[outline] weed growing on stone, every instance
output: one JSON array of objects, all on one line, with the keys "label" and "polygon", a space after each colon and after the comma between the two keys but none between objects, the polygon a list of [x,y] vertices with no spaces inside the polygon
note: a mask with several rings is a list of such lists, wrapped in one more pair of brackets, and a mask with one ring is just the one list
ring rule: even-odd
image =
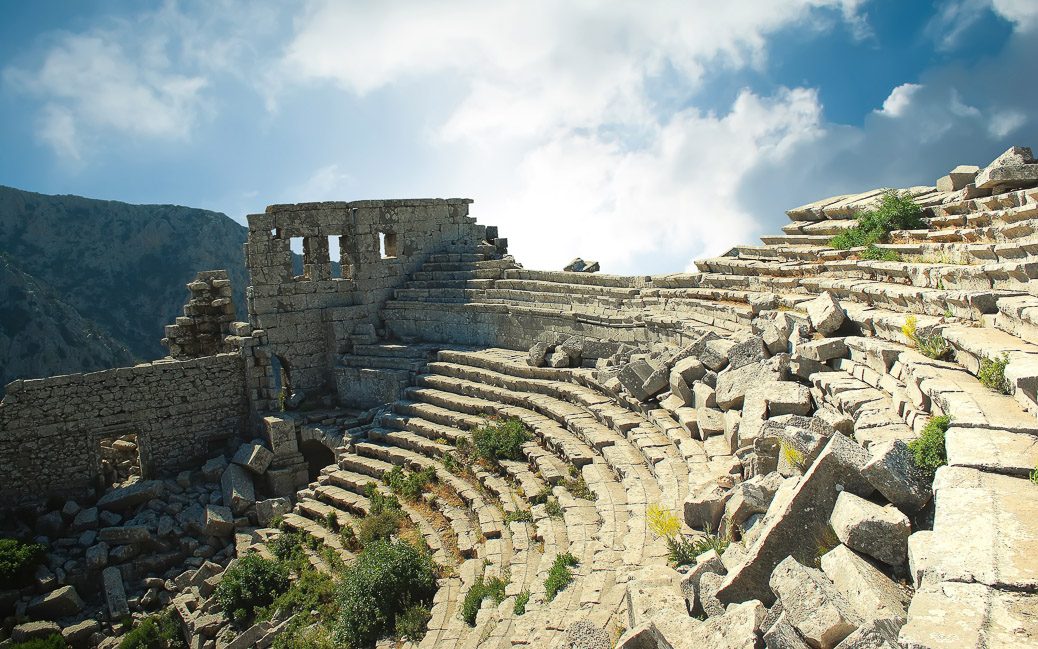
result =
[{"label": "weed growing on stone", "polygon": [[404,500],[413,501],[418,499],[428,485],[435,484],[437,480],[435,468],[430,466],[418,472],[412,472],[406,475],[401,467],[397,465],[383,476],[383,480],[391,489],[395,493],[400,495]]},{"label": "weed growing on stone", "polygon": [[510,523],[515,522],[533,522],[532,512],[528,510],[519,509],[506,515],[506,522]]},{"label": "weed growing on stone", "polygon": [[920,206],[915,203],[910,193],[887,189],[874,209],[860,212],[856,215],[857,225],[838,234],[829,241],[833,248],[845,250],[856,247],[870,247],[875,248],[875,244],[889,242],[891,232],[897,230],[921,229],[926,227],[926,223],[922,220]]},{"label": "weed growing on stone", "polygon": [[950,417],[945,415],[931,417],[918,438],[909,443],[909,448],[913,453],[915,465],[931,477],[939,467],[947,464],[947,458],[945,446],[945,435],[950,425]]},{"label": "weed growing on stone", "polygon": [[545,603],[550,602],[569,584],[573,581],[573,576],[569,568],[576,565],[580,562],[575,556],[567,552],[557,555],[545,581]]},{"label": "weed growing on stone", "polygon": [[244,624],[253,617],[256,608],[268,605],[289,588],[289,568],[283,561],[265,559],[255,553],[249,553],[239,558],[237,564],[226,571],[214,594],[215,598],[225,612],[239,624]]},{"label": "weed growing on stone", "polygon": [[1029,480],[1034,484],[1038,485],[1038,466],[1037,464],[1035,470],[1029,473]]},{"label": "weed growing on stone", "polygon": [[596,500],[595,494],[590,490],[583,477],[578,470],[575,478],[565,479],[562,486],[574,496],[583,499],[592,501]]},{"label": "weed growing on stone", "polygon": [[417,604],[411,606],[398,616],[395,625],[396,636],[401,639],[409,640],[415,643],[420,642],[425,635],[428,623],[431,618],[431,611],[425,606]]},{"label": "weed growing on stone", "polygon": [[927,335],[922,334],[918,329],[916,319],[913,315],[909,315],[906,319],[906,321],[902,328],[902,332],[919,352],[928,357],[937,360],[943,359],[950,353],[951,347],[939,332],[933,332]]},{"label": "weed growing on stone", "polygon": [[513,417],[502,421],[488,422],[473,432],[472,438],[477,457],[488,461],[493,464],[497,464],[501,459],[517,460],[521,459],[521,446],[531,438],[529,430],[519,419]]},{"label": "weed growing on stone", "polygon": [[1002,394],[1008,395],[1012,392],[1012,387],[1005,376],[1005,370],[1010,358],[1008,352],[1003,352],[1000,356],[994,359],[986,358],[981,360],[978,378],[983,385]]},{"label": "weed growing on stone", "polygon": [[841,544],[841,542],[834,529],[831,525],[827,525],[826,528],[816,540],[816,549],[813,568],[821,569],[821,560],[823,556]]},{"label": "weed growing on stone", "polygon": [[902,257],[897,251],[878,248],[875,244],[869,243],[865,249],[859,253],[859,257],[864,260],[873,260],[899,262],[902,261]]},{"label": "weed growing on stone", "polygon": [[518,616],[525,614],[526,610],[526,606],[529,601],[531,593],[528,588],[524,588],[517,596],[513,608],[513,613]]},{"label": "weed growing on stone", "polygon": [[681,525],[679,519],[671,512],[658,504],[652,504],[647,511],[647,523],[650,530],[666,542],[668,550],[668,556],[671,563],[676,566],[688,565],[694,561],[699,552],[699,543],[684,537],[681,533]]},{"label": "weed growing on stone", "polygon": [[780,441],[780,446],[783,457],[789,465],[797,469],[802,473],[806,473],[808,467],[806,459],[802,452],[789,442],[784,439]]},{"label": "weed growing on stone", "polygon": [[545,510],[549,517],[554,518],[563,518],[563,510],[557,499],[553,498],[549,498],[545,505]]},{"label": "weed growing on stone", "polygon": [[490,599],[496,604],[500,604],[505,598],[505,592],[508,582],[497,576],[487,579],[481,574],[475,581],[463,600],[462,611],[462,619],[470,626],[474,626],[479,610],[484,599]]},{"label": "weed growing on stone", "polygon": [[[168,609],[165,612],[151,616],[141,621],[137,628],[132,630],[124,636],[118,645],[118,649],[150,649],[154,647],[163,647],[169,649],[186,649],[186,644],[182,641],[179,625],[173,617],[172,609]],[[61,642],[57,647],[65,647],[65,643]]]}]

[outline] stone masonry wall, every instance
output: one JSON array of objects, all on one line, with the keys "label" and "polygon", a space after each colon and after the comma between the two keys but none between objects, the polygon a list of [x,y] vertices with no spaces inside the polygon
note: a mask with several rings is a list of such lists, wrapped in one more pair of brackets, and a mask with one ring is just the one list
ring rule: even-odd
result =
[{"label": "stone masonry wall", "polygon": [[[247,294],[250,322],[255,334],[266,338],[267,344],[256,352],[272,354],[285,372],[292,390],[335,392],[333,370],[341,354],[350,351],[353,339],[374,338],[378,310],[431,253],[475,251],[486,239],[487,229],[468,216],[469,199],[418,199],[402,200],[309,203],[269,206],[264,214],[248,215],[250,233],[244,250],[252,282]],[[293,238],[303,239],[304,273],[294,277],[290,245]],[[329,252],[329,236],[339,239],[341,277],[334,277]],[[260,394],[273,402],[277,391],[272,379]]]},{"label": "stone masonry wall", "polygon": [[212,447],[221,446],[229,437],[248,434],[249,410],[245,389],[245,361],[240,353],[222,354],[183,361],[163,360],[127,368],[12,382],[6,386],[6,395],[0,405],[0,466],[5,467],[0,482],[0,496],[11,502],[53,494],[81,493],[95,488],[100,469],[100,440],[131,433],[136,434],[144,477],[196,464]]}]

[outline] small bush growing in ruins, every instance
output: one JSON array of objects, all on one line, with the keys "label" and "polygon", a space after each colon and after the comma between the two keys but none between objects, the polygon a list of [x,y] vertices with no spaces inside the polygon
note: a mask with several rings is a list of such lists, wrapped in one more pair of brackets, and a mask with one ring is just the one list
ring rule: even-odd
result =
[{"label": "small bush growing in ruins", "polygon": [[[490,599],[496,604],[500,604],[506,597],[505,592],[508,582],[497,575],[487,580],[481,573],[467,593],[463,601],[461,617],[470,626],[474,626],[483,599]],[[484,570],[487,565],[485,561]]]},{"label": "small bush growing in ruins", "polygon": [[271,649],[335,649],[335,645],[329,635],[328,629],[322,625],[313,625],[302,628],[295,632],[281,632],[275,638]]},{"label": "small bush growing in ruins", "polygon": [[928,357],[937,360],[942,359],[949,354],[951,350],[950,346],[939,332],[933,332],[929,335],[925,335],[918,331],[917,322],[913,315],[909,315],[906,319],[905,325],[902,326],[902,331],[912,344],[919,352]]},{"label": "small bush growing in ruins", "polygon": [[784,439],[780,443],[780,447],[783,457],[789,465],[796,468],[802,473],[806,473],[808,467],[806,459],[802,452],[791,443]]},{"label": "small bush growing in ruins", "polygon": [[546,484],[538,493],[534,495],[531,501],[534,504],[545,504],[552,496],[552,490],[551,486]]},{"label": "small bush growing in ruins", "polygon": [[668,556],[671,563],[676,566],[686,565],[692,563],[697,555],[695,543],[682,535],[680,521],[675,515],[658,504],[652,504],[647,511],[647,523],[650,530],[666,542],[668,550]]},{"label": "small bush growing in ruins", "polygon": [[386,496],[381,493],[374,482],[370,482],[365,485],[364,490],[365,495],[370,501],[369,513],[376,516],[387,510],[400,510],[400,505],[399,500],[393,495]]},{"label": "small bush growing in ruins", "polygon": [[1034,484],[1038,485],[1038,466],[1037,464],[1035,470],[1029,473],[1029,480]]},{"label": "small bush growing in ruins", "polygon": [[506,515],[506,522],[510,523],[513,522],[532,522],[533,520],[532,512],[529,510],[518,509],[517,511],[511,512]]},{"label": "small bush growing in ruins", "polygon": [[430,555],[406,541],[378,541],[364,548],[352,566],[348,566],[343,577],[339,601],[339,617],[335,629],[335,643],[348,649],[373,646],[380,636],[396,628],[397,618],[415,606],[429,606],[435,593],[437,576]]},{"label": "small bush growing in ruins", "polygon": [[557,555],[545,581],[545,603],[553,601],[556,596],[560,592],[573,581],[573,576],[569,568],[576,565],[580,562],[575,556],[568,552]]},{"label": "small bush growing in ruins", "polygon": [[342,530],[340,535],[342,540],[343,547],[350,551],[355,552],[359,551],[361,547],[359,539],[356,532],[351,524],[347,524]]},{"label": "small bush growing in ruins", "polygon": [[554,518],[563,518],[563,510],[558,500],[554,498],[549,498],[545,504],[545,510],[549,517]]},{"label": "small bush growing in ruins", "polygon": [[902,256],[897,252],[892,250],[882,249],[873,244],[869,244],[863,252],[859,253],[859,258],[866,260],[873,260],[899,262],[902,261]]},{"label": "small bush growing in ruins", "polygon": [[1009,352],[1003,352],[1000,356],[993,359],[985,358],[981,360],[980,369],[978,375],[980,382],[987,387],[1000,393],[1008,395],[1012,392],[1012,387],[1005,376],[1005,369],[1009,361]]},{"label": "small bush growing in ruins", "polygon": [[[130,631],[124,636],[118,645],[118,649],[174,649],[187,648],[180,635],[179,624],[174,620],[170,609],[166,612],[151,616],[141,621],[137,628]],[[65,646],[63,641],[61,647]]]},{"label": "small bush growing in ruins", "polygon": [[932,417],[925,426],[919,437],[909,443],[909,448],[913,453],[915,465],[929,475],[933,475],[937,468],[947,464],[947,460],[945,444],[945,435],[950,425],[951,418],[946,415]]},{"label": "small bush growing in ruins", "polygon": [[38,638],[19,643],[15,643],[8,645],[8,649],[67,649],[68,645],[59,633],[55,633],[45,638]]},{"label": "small bush growing in ruins", "polygon": [[562,486],[574,496],[583,499],[592,501],[596,500],[596,496],[589,488],[582,475],[578,472],[576,478],[570,479],[565,479]]},{"label": "small bush growing in ruins", "polygon": [[214,594],[223,609],[238,623],[242,623],[251,618],[256,608],[268,605],[289,588],[289,569],[282,561],[265,559],[254,553],[249,553],[239,559],[237,564],[226,571]]},{"label": "small bush growing in ruins", "polygon": [[821,569],[821,560],[823,556],[841,544],[841,542],[834,529],[831,525],[827,525],[826,528],[816,540],[816,550],[813,565],[814,568]]},{"label": "small bush growing in ruins", "polygon": [[358,538],[362,546],[366,547],[375,542],[389,540],[398,529],[401,521],[400,510],[387,508],[377,514],[370,514],[361,520]]},{"label": "small bush growing in ruins", "polygon": [[397,617],[395,628],[397,638],[403,640],[409,640],[415,643],[419,643],[424,637],[427,631],[427,625],[431,618],[431,611],[425,606],[418,604],[408,608]]},{"label": "small bush growing in ruins", "polygon": [[459,462],[454,453],[445,453],[441,458],[444,467],[449,473],[456,474],[462,473],[462,466]]},{"label": "small bush growing in ruins", "polygon": [[477,456],[492,463],[496,463],[503,459],[517,460],[521,458],[521,446],[530,439],[530,433],[523,423],[517,418],[509,418],[503,421],[489,422],[473,432],[472,437]]},{"label": "small bush growing in ruins", "polygon": [[338,519],[337,513],[334,511],[329,511],[325,517],[325,526],[330,530],[336,532],[340,531],[340,525]]},{"label": "small bush growing in ruins", "polygon": [[831,239],[830,244],[833,248],[846,250],[851,248],[873,246],[877,243],[889,243],[890,233],[895,230],[918,229],[925,228],[926,224],[922,219],[920,206],[915,203],[910,193],[893,190],[886,190],[875,208],[856,214],[857,225],[838,234]]},{"label": "small bush growing in ruins", "polygon": [[42,562],[45,556],[45,548],[41,544],[26,542],[7,538],[9,539],[0,539],[0,590],[14,589],[25,584],[33,575],[37,566]]},{"label": "small bush growing in ruins", "polygon": [[517,596],[513,608],[513,612],[517,617],[526,613],[526,606],[529,601],[531,593],[528,588],[524,588]]}]

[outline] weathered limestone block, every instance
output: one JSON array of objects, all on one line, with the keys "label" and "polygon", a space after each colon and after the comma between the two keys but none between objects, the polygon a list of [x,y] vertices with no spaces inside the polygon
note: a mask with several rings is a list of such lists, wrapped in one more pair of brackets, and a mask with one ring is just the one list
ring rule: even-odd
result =
[{"label": "weathered limestone block", "polygon": [[718,372],[728,364],[729,360],[729,353],[736,344],[732,341],[718,338],[714,338],[706,341],[696,355],[703,364],[712,371]]},{"label": "weathered limestone block", "polygon": [[202,468],[202,474],[204,479],[208,482],[213,482],[219,479],[226,468],[228,464],[227,458],[221,455],[212,458],[205,462]]},{"label": "weathered limestone block", "polygon": [[70,527],[70,532],[78,532],[83,530],[97,528],[99,520],[99,513],[96,507],[82,509],[75,517]]},{"label": "weathered limestone block", "polygon": [[767,405],[767,413],[770,418],[788,414],[806,415],[812,410],[812,401],[809,389],[801,384],[789,381],[775,381],[766,385],[764,392],[764,398]]},{"label": "weathered limestone block", "polygon": [[824,292],[818,297],[803,304],[808,312],[808,316],[812,327],[824,336],[828,336],[836,332],[846,319],[846,313],[832,294],[828,292]]},{"label": "weathered limestone block", "polygon": [[61,627],[55,623],[50,621],[35,621],[33,622],[26,622],[15,626],[12,630],[10,639],[15,643],[22,643],[37,639],[43,639],[61,632]]},{"label": "weathered limestone block", "polygon": [[810,649],[810,645],[805,640],[796,629],[785,612],[782,612],[774,623],[768,628],[763,637],[765,645],[768,649]]},{"label": "weathered limestone block", "polygon": [[559,349],[565,352],[570,358],[572,366],[579,367],[582,360],[583,348],[583,339],[575,336],[566,339],[559,345]]},{"label": "weathered limestone block", "polygon": [[101,498],[97,503],[98,508],[112,510],[123,510],[149,501],[156,498],[162,498],[166,493],[165,482],[158,480],[151,480],[137,483],[114,490]]},{"label": "weathered limestone block", "polygon": [[1038,164],[1026,164],[1024,165],[1010,165],[986,168],[978,173],[975,180],[976,187],[980,189],[989,189],[996,193],[1018,188],[1032,187],[1038,184]]},{"label": "weathered limestone block", "polygon": [[845,492],[867,496],[874,490],[859,473],[869,458],[868,453],[854,442],[841,435],[834,435],[810,469],[789,492],[781,489],[776,493],[757,539],[748,550],[746,559],[738,569],[729,573],[717,596],[722,602],[730,603],[756,599],[770,603],[774,597],[768,585],[772,570],[787,557],[791,555],[805,562],[813,561],[816,543],[807,541],[821,539],[839,494]]},{"label": "weathered limestone block", "polygon": [[547,355],[550,348],[548,344],[544,342],[538,342],[530,347],[527,359],[527,364],[533,367],[541,367],[545,365]]},{"label": "weathered limestone block", "polygon": [[142,525],[127,525],[129,526],[101,528],[98,534],[98,539],[103,542],[113,545],[141,543],[148,542],[151,538],[151,533],[147,527]]},{"label": "weathered limestone block", "polygon": [[83,645],[89,640],[92,635],[100,630],[100,623],[96,620],[89,619],[66,627],[61,630],[62,639],[69,645],[74,646],[79,646]]},{"label": "weathered limestone block", "polygon": [[78,615],[85,605],[73,586],[69,585],[61,587],[34,600],[29,603],[26,610],[29,615],[34,617],[54,619]]},{"label": "weathered limestone block", "polygon": [[662,613],[669,615],[687,615],[687,606],[684,598],[677,589],[680,576],[675,570],[665,566],[652,566],[633,572],[625,588],[625,598],[628,615],[628,628],[633,628],[652,619]]},{"label": "weathered limestone block", "polygon": [[954,466],[975,468],[987,472],[1023,476],[1028,476],[1038,464],[1038,443],[1034,435],[986,428],[972,428],[968,429],[952,426],[946,433],[945,442],[949,465]]},{"label": "weathered limestone block", "polygon": [[974,179],[980,170],[979,166],[963,165],[959,165],[948,174],[935,181],[938,192],[946,192],[957,191],[974,182]]},{"label": "weathered limestone block", "polygon": [[697,411],[697,425],[703,440],[714,435],[721,435],[724,431],[724,423],[723,414],[718,410],[710,408],[699,408]]},{"label": "weathered limestone block", "polygon": [[821,571],[805,567],[792,557],[788,557],[776,566],[769,583],[773,592],[782,602],[784,613],[809,644],[817,649],[831,649],[862,624],[862,619],[843,595],[825,576]]},{"label": "weathered limestone block", "polygon": [[729,362],[729,368],[734,370],[747,365],[754,364],[770,357],[770,353],[763,339],[759,336],[750,336],[743,341],[734,345],[728,352]]},{"label": "weathered limestone block", "polygon": [[752,600],[740,604],[731,606],[720,615],[714,616],[697,626],[686,640],[687,647],[709,647],[713,649],[755,649],[758,645],[761,624],[766,614],[766,608],[758,601]]},{"label": "weathered limestone block", "polygon": [[866,622],[881,619],[905,619],[907,614],[907,606],[910,599],[895,583],[861,556],[846,546],[841,544],[823,556],[821,560],[822,570]]},{"label": "weathered limestone block", "polygon": [[129,614],[129,610],[127,602],[126,593],[121,572],[117,567],[109,567],[102,572],[103,588],[104,595],[109,615],[109,619],[113,622],[120,620]]},{"label": "weathered limestone block", "polygon": [[272,416],[264,418],[264,428],[270,447],[276,458],[298,453],[295,431],[295,424],[290,420]]},{"label": "weathered limestone block", "polygon": [[628,629],[618,640],[616,645],[616,649],[658,649],[659,646],[656,634],[655,634],[650,621],[636,627]]},{"label": "weathered limestone block", "polygon": [[1038,590],[1038,553],[1033,551],[1038,545],[1038,489],[1025,478],[998,475],[960,467],[940,467],[934,482],[936,510],[934,527],[929,552],[931,573],[935,581],[977,582],[995,587],[1022,590]]},{"label": "weathered limestone block", "polygon": [[725,504],[734,482],[731,476],[720,476],[693,487],[683,503],[684,520],[689,527],[706,531],[716,531],[724,511]]},{"label": "weathered limestone block", "polygon": [[890,565],[896,566],[902,565],[907,557],[907,540],[911,532],[911,526],[907,517],[893,506],[883,507],[848,492],[843,492],[838,498],[830,519],[830,523],[841,542],[853,549],[867,554]]},{"label": "weathered limestone block", "polygon": [[262,445],[254,443],[247,443],[240,446],[230,462],[232,462],[244,467],[255,474],[260,475],[265,472],[273,458],[273,453]]},{"label": "weathered limestone block", "polygon": [[230,508],[234,516],[240,516],[247,510],[249,506],[255,503],[255,490],[251,475],[246,469],[236,464],[230,464],[224,472],[221,481],[223,500],[224,505]]},{"label": "weathered limestone block", "polygon": [[908,552],[909,572],[912,578],[914,585],[918,590],[922,585],[929,562],[929,551],[933,533],[932,530],[921,530],[910,535],[908,541]]},{"label": "weathered limestone block", "polygon": [[101,542],[86,548],[85,556],[87,567],[92,570],[99,570],[107,566],[109,553],[109,547],[107,543]]},{"label": "weathered limestone block", "polygon": [[291,500],[287,497],[280,497],[263,500],[256,503],[257,518],[260,526],[265,527],[269,526],[274,518],[278,516],[282,516],[292,510]]},{"label": "weathered limestone block", "polygon": [[970,647],[1034,647],[1038,636],[1038,594],[996,589],[980,583],[934,582],[923,586],[915,595],[909,608],[908,621],[898,636],[900,642],[911,649],[956,649]]},{"label": "weathered limestone block", "polygon": [[231,534],[234,529],[234,518],[230,508],[222,506],[207,505],[206,510],[206,516],[205,531],[208,536],[221,537],[225,537]]},{"label": "weathered limestone block", "polygon": [[564,351],[558,348],[547,357],[547,365],[552,368],[565,368],[571,366],[571,357]]},{"label": "weathered limestone block", "polygon": [[862,470],[862,475],[890,502],[909,511],[914,511],[923,507],[930,498],[932,493],[929,481],[916,469],[913,455],[904,442],[900,440],[892,440],[874,445],[869,449],[873,457]]},{"label": "weathered limestone block", "polygon": [[853,632],[838,645],[836,649],[903,649],[903,645],[898,640],[899,632],[904,624],[904,619],[877,619],[866,623],[857,630]]},{"label": "weathered limestone block", "polygon": [[725,574],[726,570],[716,550],[710,550],[696,557],[695,562],[680,581],[680,588],[685,597],[694,602],[698,598],[699,585],[703,575],[708,573]]},{"label": "weathered limestone block", "polygon": [[717,593],[724,581],[724,576],[717,573],[709,572],[702,575],[698,592],[697,605],[706,616],[711,618],[723,615],[725,611],[725,606],[717,597]]},{"label": "weathered limestone block", "polygon": [[823,363],[836,358],[842,358],[848,355],[848,349],[842,338],[822,338],[824,339],[806,341],[798,344],[794,351],[795,354],[803,358]]},{"label": "weathered limestone block", "polygon": [[[643,386],[647,380],[651,377],[658,368],[643,359],[634,360],[623,367],[618,375],[619,380],[624,387],[633,397],[639,401],[647,401],[652,395]],[[660,386],[660,391],[664,388]]]}]

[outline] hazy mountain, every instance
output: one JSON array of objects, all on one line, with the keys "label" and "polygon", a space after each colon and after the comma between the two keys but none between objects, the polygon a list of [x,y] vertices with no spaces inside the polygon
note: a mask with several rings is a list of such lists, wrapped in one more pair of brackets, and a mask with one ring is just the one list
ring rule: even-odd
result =
[{"label": "hazy mountain", "polygon": [[128,364],[132,359],[151,360],[167,355],[160,342],[164,325],[172,323],[189,296],[185,286],[200,270],[227,269],[233,283],[239,320],[245,315],[244,292],[248,282],[243,252],[247,229],[222,213],[171,205],[136,205],[64,195],[50,196],[0,186],[0,251],[5,255],[0,295],[0,387],[9,380],[92,370]]}]

